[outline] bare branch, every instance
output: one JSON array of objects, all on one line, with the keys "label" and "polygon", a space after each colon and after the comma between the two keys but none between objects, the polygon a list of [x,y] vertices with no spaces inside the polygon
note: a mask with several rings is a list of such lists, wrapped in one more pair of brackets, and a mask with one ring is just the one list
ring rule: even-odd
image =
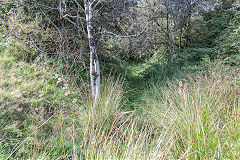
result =
[{"label": "bare branch", "polygon": [[83,27],[79,27],[77,24],[72,21],[67,17],[64,17],[64,18],[74,25],[77,29],[81,29],[80,30],[83,34],[87,36],[87,34],[85,32]]},{"label": "bare branch", "polygon": [[69,17],[74,18],[80,19],[85,21],[87,20],[83,17],[81,17],[77,15],[78,16],[73,16],[69,14],[65,14],[64,16],[63,14],[63,18]]},{"label": "bare branch", "polygon": [[[95,10],[98,5],[102,2],[104,1],[102,0],[98,0],[98,2],[93,6],[93,10]],[[94,0],[94,1],[95,1],[96,0]]]},{"label": "bare branch", "polygon": [[105,31],[97,33],[100,34],[110,34],[116,36],[116,37],[125,38],[137,37],[141,35],[146,29],[149,23],[149,21],[145,26],[142,31],[137,34],[132,35],[128,35],[124,36],[125,35],[119,35],[115,33],[108,31],[105,30]]},{"label": "bare branch", "polygon": [[62,38],[62,34],[60,30],[54,23],[54,22],[51,21],[51,20],[45,13],[41,8],[39,8],[42,13],[48,20],[58,31]]},{"label": "bare branch", "polygon": [[76,1],[78,0],[74,0],[78,7],[84,12],[85,12],[85,9]]},{"label": "bare branch", "polygon": [[101,8],[96,11],[95,14],[97,14],[103,7],[102,5]]}]

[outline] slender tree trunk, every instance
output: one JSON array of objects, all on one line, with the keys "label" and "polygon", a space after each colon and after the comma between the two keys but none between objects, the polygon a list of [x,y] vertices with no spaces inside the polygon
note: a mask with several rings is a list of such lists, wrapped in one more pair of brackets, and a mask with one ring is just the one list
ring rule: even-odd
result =
[{"label": "slender tree trunk", "polygon": [[172,46],[172,50],[173,48],[171,55],[171,63],[173,63],[173,57],[175,52],[176,46],[176,42],[177,32],[178,26],[178,22],[175,22],[174,33],[173,41]]},{"label": "slender tree trunk", "polygon": [[189,26],[190,28],[189,23],[188,21],[185,35],[186,42],[186,46],[184,47],[190,47],[191,40],[190,35],[190,30]]},{"label": "slender tree trunk", "polygon": [[[169,23],[169,15],[168,4],[167,6],[167,16],[166,14],[167,18],[167,25],[166,30],[167,34],[167,38],[169,42],[170,45],[170,36]],[[170,46],[169,44],[169,50],[170,48],[171,44]]]},{"label": "slender tree trunk", "polygon": [[166,28],[168,35],[168,39],[169,37],[169,14],[167,10],[167,28]]},{"label": "slender tree trunk", "polygon": [[101,87],[100,80],[100,72],[99,59],[94,40],[93,25],[93,19],[92,21],[93,15],[93,9],[91,3],[92,5],[93,0],[89,0],[88,2],[85,2],[85,10],[87,27],[89,43],[90,53],[90,75],[91,83],[92,97],[94,101],[95,105],[97,103],[100,97],[100,91]]},{"label": "slender tree trunk", "polygon": [[181,48],[182,44],[182,28],[181,28],[179,41],[179,54],[180,52],[180,51],[182,47]]}]

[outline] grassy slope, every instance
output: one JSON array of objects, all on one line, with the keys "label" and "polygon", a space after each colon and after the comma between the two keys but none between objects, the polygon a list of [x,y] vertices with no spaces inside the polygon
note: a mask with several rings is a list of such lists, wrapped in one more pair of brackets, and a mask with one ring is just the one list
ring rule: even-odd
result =
[{"label": "grassy slope", "polygon": [[[71,106],[80,104],[72,102],[76,99],[76,95],[70,94],[70,90],[64,86],[64,82],[59,80],[55,75],[57,72],[54,68],[38,63],[32,63],[32,64],[17,60],[6,48],[1,48],[0,59],[0,67],[1,71],[0,76],[0,106],[1,111],[0,122],[0,127],[1,141],[0,145],[2,149],[1,151],[2,157],[5,157],[30,135],[34,132],[33,136],[30,136],[27,145],[21,145],[18,154],[33,154],[31,152],[39,147],[43,146],[43,143],[48,143],[50,134],[57,131],[53,126],[61,124],[61,116],[66,112],[71,112],[70,107]],[[38,127],[45,123],[41,128],[38,132]]]},{"label": "grassy slope", "polygon": [[[131,88],[139,89],[126,93],[123,89],[123,81],[108,78],[103,82],[102,98],[98,106],[92,106],[90,101],[84,96],[66,82],[60,72],[56,67],[40,63],[28,63],[18,60],[5,48],[1,48],[0,59],[0,111],[0,160],[9,156],[14,158],[51,159],[159,159],[167,158],[172,159],[237,159],[240,155],[240,134],[240,113],[239,102],[240,86],[239,69],[233,69],[225,68],[221,65],[198,66],[177,70],[175,66],[169,66],[164,63],[152,62],[139,66],[135,65],[128,68],[129,72],[126,78]],[[124,96],[130,97],[124,104]]]},{"label": "grassy slope", "polygon": [[103,85],[101,101],[98,106],[92,106],[88,98],[80,97],[81,93],[78,93],[72,89],[69,89],[66,84],[56,67],[40,63],[27,63],[18,59],[6,48],[2,47],[0,54],[0,65],[1,71],[0,78],[1,96],[0,103],[1,107],[0,126],[1,139],[0,144],[0,155],[1,159],[9,158],[40,159],[71,159],[78,157],[82,159],[87,159],[97,157],[101,159],[116,158],[128,159],[129,157],[136,158],[141,154],[141,158],[149,156],[146,149],[154,142],[151,140],[151,132],[145,132],[151,129],[147,124],[141,126],[142,132],[138,130],[139,126],[138,121],[134,116],[134,111],[122,111],[121,106],[123,95],[123,89],[121,80],[114,80],[110,78],[105,79]]}]

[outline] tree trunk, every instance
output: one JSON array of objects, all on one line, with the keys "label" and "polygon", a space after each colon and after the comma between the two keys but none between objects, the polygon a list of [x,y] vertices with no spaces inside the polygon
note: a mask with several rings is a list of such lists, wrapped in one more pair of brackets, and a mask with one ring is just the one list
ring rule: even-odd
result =
[{"label": "tree trunk", "polygon": [[182,31],[183,33],[182,29],[183,28],[181,28],[179,40],[179,54],[180,52],[180,51],[182,47],[181,48],[182,44]]},{"label": "tree trunk", "polygon": [[173,63],[174,55],[176,47],[176,42],[177,32],[178,26],[178,22],[175,22],[174,33],[173,41],[172,45],[172,49],[173,49],[171,53],[171,63]]},{"label": "tree trunk", "polygon": [[94,103],[95,105],[98,101],[100,97],[100,91],[101,87],[100,80],[100,73],[99,58],[97,53],[96,46],[94,41],[93,24],[93,19],[92,21],[93,15],[93,9],[91,3],[92,5],[93,0],[89,0],[88,2],[85,2],[85,7],[86,21],[88,34],[90,53],[90,77],[91,83],[92,97],[94,101]]}]

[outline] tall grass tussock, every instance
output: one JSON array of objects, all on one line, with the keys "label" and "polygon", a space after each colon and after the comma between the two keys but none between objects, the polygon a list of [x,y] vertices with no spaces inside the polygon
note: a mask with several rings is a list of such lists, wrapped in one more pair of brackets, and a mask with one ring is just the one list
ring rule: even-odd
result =
[{"label": "tall grass tussock", "polygon": [[[199,73],[191,75],[186,79],[179,81],[176,83],[167,82],[167,88],[162,91],[158,85],[155,85],[152,91],[148,93],[146,98],[146,115],[150,115],[154,119],[156,123],[164,119],[162,122],[163,126],[167,126],[172,125],[175,134],[173,147],[171,148],[173,159],[240,159],[240,143],[239,138],[240,134],[240,110],[239,106],[240,102],[239,100],[240,96],[240,84],[239,69],[235,70],[231,70],[228,68],[221,68],[214,70],[209,69],[205,74]],[[170,120],[174,117],[174,121]]]}]

